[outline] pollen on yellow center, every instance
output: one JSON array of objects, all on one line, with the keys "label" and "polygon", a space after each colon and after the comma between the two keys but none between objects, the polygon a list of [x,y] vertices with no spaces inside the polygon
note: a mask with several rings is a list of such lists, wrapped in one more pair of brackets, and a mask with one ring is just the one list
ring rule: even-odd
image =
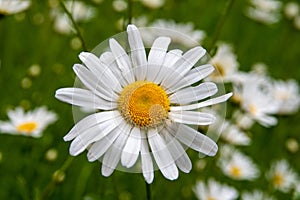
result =
[{"label": "pollen on yellow center", "polygon": [[17,126],[17,131],[21,132],[30,133],[32,133],[35,129],[36,131],[36,129],[38,125],[36,122],[28,122],[21,124]]},{"label": "pollen on yellow center", "polygon": [[167,118],[170,106],[170,102],[166,93],[165,90],[158,85],[154,83],[146,81],[137,81],[131,84],[130,84],[124,88],[120,95],[118,103],[118,107],[121,114],[126,120],[141,128],[145,128],[160,125],[163,121],[163,120]]},{"label": "pollen on yellow center", "polygon": [[240,168],[236,166],[232,166],[230,170],[230,172],[232,176],[237,178],[240,177],[241,173],[241,169]]}]

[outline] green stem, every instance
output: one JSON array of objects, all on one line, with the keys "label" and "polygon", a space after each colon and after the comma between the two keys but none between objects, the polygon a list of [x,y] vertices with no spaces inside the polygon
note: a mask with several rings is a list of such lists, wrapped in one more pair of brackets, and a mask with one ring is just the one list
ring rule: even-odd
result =
[{"label": "green stem", "polygon": [[55,187],[59,182],[55,177],[54,174],[59,174],[63,175],[65,172],[69,167],[74,159],[74,157],[71,157],[69,156],[58,170],[55,171],[51,180],[45,188],[41,194],[37,199],[39,200],[43,200],[47,198],[54,189]]},{"label": "green stem", "polygon": [[145,181],[146,185],[146,198],[147,200],[151,200],[151,185],[146,182]]},{"label": "green stem", "polygon": [[133,10],[132,9],[133,5],[133,1],[132,0],[128,0],[128,17],[127,15],[128,19],[128,24],[131,24],[132,22],[132,16]]},{"label": "green stem", "polygon": [[84,51],[87,51],[87,47],[83,37],[80,31],[79,27],[75,21],[72,15],[66,7],[63,1],[63,0],[58,1],[60,2],[60,4],[64,11],[67,15],[71,21],[75,29],[76,33],[82,44],[82,47]]},{"label": "green stem", "polygon": [[234,2],[234,0],[228,0],[225,5],[223,10],[222,11],[220,18],[216,26],[215,32],[214,33],[212,42],[209,48],[208,47],[208,51],[210,54],[213,48],[214,48],[215,44],[217,41],[219,37],[221,31],[224,25],[227,15],[228,15],[231,8]]}]

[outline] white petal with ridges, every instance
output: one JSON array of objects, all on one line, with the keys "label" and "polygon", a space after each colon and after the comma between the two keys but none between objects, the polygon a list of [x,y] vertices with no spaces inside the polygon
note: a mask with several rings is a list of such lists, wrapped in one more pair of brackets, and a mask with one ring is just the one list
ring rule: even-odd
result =
[{"label": "white petal with ridges", "polygon": [[123,130],[124,131],[120,133],[118,137],[107,151],[104,156],[102,162],[102,175],[107,177],[111,175],[116,167],[121,157],[122,150],[126,142],[129,135],[130,129],[131,128],[127,123]]},{"label": "white petal with ridges", "polygon": [[214,67],[212,65],[206,64],[207,65],[202,65],[193,69],[187,73],[185,77],[177,82],[175,85],[170,88],[168,88],[167,93],[175,92],[176,91],[180,89],[191,85],[201,80],[206,77],[214,71]]},{"label": "white petal with ridges", "polygon": [[188,104],[192,102],[198,101],[205,98],[212,96],[217,93],[218,90],[217,85],[211,82],[206,82],[194,87],[188,87],[180,90],[169,96],[170,101],[171,103],[180,104]]},{"label": "white petal with ridges", "polygon": [[209,125],[215,122],[216,118],[215,116],[209,113],[198,112],[194,111],[176,111],[178,112],[173,111],[169,113],[169,118],[174,121],[178,123],[181,123],[195,125]]},{"label": "white petal with ridges", "polygon": [[113,118],[117,118],[121,114],[117,111],[107,111],[103,112],[96,113],[89,115],[81,120],[75,124],[71,130],[69,131],[67,135],[65,135],[63,139],[66,141],[68,141],[72,140],[83,132],[89,128],[105,121],[109,120]]},{"label": "white petal with ridges", "polygon": [[192,168],[192,164],[185,150],[179,142],[165,130],[164,132],[163,130],[163,134],[166,139],[167,146],[178,168],[182,171],[186,173],[189,173]]},{"label": "white petal with ridges", "polygon": [[147,183],[150,184],[152,183],[154,178],[154,174],[153,163],[151,155],[149,151],[149,148],[146,135],[145,135],[144,131],[141,131],[141,138],[142,136],[141,145],[141,155],[142,169],[143,175]]},{"label": "white petal with ridges", "polygon": [[141,146],[141,138],[140,129],[136,127],[134,127],[131,131],[128,139],[122,153],[121,157],[121,161],[122,165],[128,168],[132,167],[135,163],[136,162],[139,155],[140,150]]},{"label": "white petal with ridges", "polygon": [[132,68],[130,59],[128,55],[123,48],[116,40],[112,38],[109,41],[110,48],[120,69],[122,73],[122,74],[128,83],[132,83],[136,81],[135,80]]},{"label": "white petal with ridges", "polygon": [[195,150],[209,156],[213,156],[217,153],[218,147],[216,143],[213,140],[199,132],[188,126],[183,124],[177,124],[172,128],[176,127],[170,133],[181,142],[186,145]]},{"label": "white petal with ridges", "polygon": [[170,180],[174,180],[178,178],[178,170],[170,153],[163,138],[159,135],[156,129],[152,129],[148,130],[148,139],[151,150],[157,164],[160,170],[164,176],[165,177]]},{"label": "white petal with ridges", "polygon": [[140,34],[139,31],[136,26],[132,25],[128,25],[127,28],[128,40],[131,51],[130,50],[131,59],[133,66],[133,68],[137,68],[137,70],[135,70],[136,79],[139,80],[145,80],[147,69],[147,62],[145,48]]},{"label": "white petal with ridges", "polygon": [[181,106],[171,106],[170,109],[172,111],[189,110],[194,110],[200,108],[209,106],[224,102],[228,100],[232,95],[232,93],[230,93],[217,97],[198,103],[189,105]]},{"label": "white petal with ridges", "polygon": [[171,41],[171,39],[167,37],[158,37],[154,42],[150,50],[148,57],[148,70],[146,75],[146,79],[149,81],[154,81],[156,77],[160,70],[161,66],[162,66],[167,53],[166,52]]},{"label": "white petal with ridges", "polygon": [[115,102],[106,101],[93,93],[91,91],[79,88],[61,88],[56,91],[55,97],[60,100],[67,103],[77,106],[88,108],[105,110],[109,110],[117,108],[117,103]]}]

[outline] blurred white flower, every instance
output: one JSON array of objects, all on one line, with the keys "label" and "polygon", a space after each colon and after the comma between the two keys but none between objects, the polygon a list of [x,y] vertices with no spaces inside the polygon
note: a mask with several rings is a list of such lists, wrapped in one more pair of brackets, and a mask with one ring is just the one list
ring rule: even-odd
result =
[{"label": "blurred white flower", "polygon": [[291,167],[287,160],[282,159],[282,160],[277,161],[272,163],[270,169],[266,174],[267,179],[268,179],[275,189],[279,190],[283,192],[287,192],[291,191],[297,182],[298,178],[298,176],[295,172]]},{"label": "blurred white flower", "polygon": [[239,73],[241,74],[235,77],[234,84],[234,93],[240,104],[242,108],[249,116],[262,125],[266,127],[272,126],[277,124],[277,119],[270,114],[276,114],[278,110],[279,106],[279,102],[274,101],[273,88],[272,84],[268,77],[251,73]]},{"label": "blurred white flower", "polygon": [[130,168],[134,166],[140,155],[142,170],[145,180],[149,183],[153,182],[154,174],[153,158],[163,175],[170,180],[178,179],[178,168],[187,174],[191,169],[192,164],[184,149],[184,145],[211,157],[216,154],[218,147],[212,139],[192,128],[188,125],[208,125],[214,123],[215,117],[209,113],[199,112],[198,109],[226,101],[232,95],[231,93],[202,101],[217,93],[218,89],[215,83],[205,82],[195,86],[190,86],[206,77],[213,71],[213,66],[206,64],[193,68],[196,63],[206,54],[206,50],[199,46],[193,48],[183,54],[181,50],[167,50],[172,39],[162,36],[157,38],[153,44],[147,56],[138,27],[128,24],[127,29],[128,44],[130,48],[129,55],[125,50],[113,37],[109,41],[109,50],[98,56],[84,51],[78,56],[84,64],[75,64],[73,68],[80,81],[84,84],[85,88],[62,88],[56,91],[56,99],[78,106],[92,108],[103,111],[89,115],[77,123],[64,138],[65,141],[72,141],[70,148],[70,154],[76,156],[88,148],[88,161],[102,160],[102,174],[109,177],[116,168],[119,162],[126,168]]},{"label": "blurred white flower", "polygon": [[280,18],[280,10],[282,6],[282,4],[280,1],[274,0],[250,0],[250,2],[251,6],[248,7],[245,12],[245,15],[254,20],[264,24],[273,24],[278,22]]},{"label": "blurred white flower", "polygon": [[27,9],[28,9],[31,4],[31,1],[29,0],[0,0],[0,15],[9,15],[18,13],[23,11]]},{"label": "blurred white flower", "polygon": [[289,2],[285,4],[284,9],[284,13],[287,19],[294,19],[299,13],[300,7],[299,9],[299,4],[296,2]]},{"label": "blurred white flower", "polygon": [[[72,15],[73,18],[75,22],[85,22],[89,20],[96,15],[96,9],[80,1],[67,1],[66,0],[65,5],[67,9]],[[62,34],[68,34],[72,33],[74,29],[72,23],[66,14],[66,13],[63,12],[61,8],[53,8],[51,12],[51,15],[54,20],[54,30]]]},{"label": "blurred white flower", "polygon": [[121,12],[126,10],[127,8],[127,2],[124,0],[114,0],[112,3],[113,9],[118,12]]},{"label": "blurred white flower", "polygon": [[[251,128],[254,123],[253,118],[252,118],[247,114],[244,113],[239,110],[235,110],[237,111],[234,111],[233,116],[234,120],[234,124],[237,126],[241,129],[245,130],[249,130]],[[233,97],[232,99],[234,99]]]},{"label": "blurred white flower", "polygon": [[222,43],[218,45],[218,48],[216,54],[211,58],[210,62],[216,69],[209,78],[210,79],[217,82],[222,82],[222,81],[226,82],[231,81],[233,77],[237,72],[239,64],[237,60],[237,56],[233,53],[232,46],[226,43]]},{"label": "blurred white flower", "polygon": [[260,75],[266,75],[268,70],[268,66],[264,63],[260,62],[258,62],[252,65],[252,72],[253,72]]},{"label": "blurred white flower", "polygon": [[221,138],[228,142],[228,143],[236,145],[249,145],[251,141],[247,134],[242,131],[235,125],[230,123],[231,122],[225,121],[223,125],[223,130],[221,136]]},{"label": "blurred white flower", "polygon": [[250,158],[232,147],[227,146],[223,146],[220,151],[220,155],[219,159],[217,163],[220,168],[225,175],[235,180],[252,180],[257,178],[260,174],[260,173],[257,167]]},{"label": "blurred white flower", "polygon": [[148,7],[152,9],[155,9],[159,8],[163,6],[165,2],[165,0],[140,0],[144,6]]},{"label": "blurred white flower", "polygon": [[241,200],[276,200],[272,197],[271,197],[267,194],[259,190],[255,190],[252,192],[246,192],[242,193],[241,198],[242,196]]},{"label": "blurred white flower", "polygon": [[278,114],[289,114],[298,112],[300,104],[300,99],[299,88],[298,83],[294,80],[289,80],[285,81],[281,80],[278,80],[273,82],[273,92],[275,100],[279,102]]},{"label": "blurred white flower", "polygon": [[293,23],[295,28],[298,30],[300,30],[300,15],[297,15],[294,19]]},{"label": "blurred white flower", "polygon": [[166,36],[171,38],[173,42],[178,44],[183,45],[186,47],[191,47],[196,46],[202,43],[202,41],[205,37],[206,33],[204,31],[200,30],[195,30],[192,22],[184,23],[177,23],[172,20],[158,19],[151,23],[147,26],[150,27],[157,28],[150,32],[148,31],[143,32],[143,38],[145,41],[146,45],[151,45],[156,37],[161,36]]},{"label": "blurred white flower", "polygon": [[14,134],[14,135],[18,134],[28,136],[37,137],[41,137],[42,135],[43,130],[50,124],[56,121],[57,120],[57,116],[54,112],[50,111],[47,110],[46,107],[39,107],[32,111],[24,112],[23,108],[19,107],[18,107],[14,110],[9,110],[7,115],[8,115],[10,121],[6,122],[2,121],[0,121],[0,131],[4,133]]},{"label": "blurred white flower", "polygon": [[207,185],[205,182],[201,181],[197,182],[195,187],[193,188],[194,192],[199,200],[232,200],[237,199],[238,195],[238,191],[234,188],[224,184],[221,184],[212,179],[210,179],[207,181]]}]

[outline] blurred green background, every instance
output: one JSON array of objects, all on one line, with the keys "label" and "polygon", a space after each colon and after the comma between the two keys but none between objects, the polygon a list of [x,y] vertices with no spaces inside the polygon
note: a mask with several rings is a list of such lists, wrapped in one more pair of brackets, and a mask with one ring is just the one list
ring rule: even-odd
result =
[{"label": "blurred green background", "polygon": [[[40,139],[4,134],[0,134],[0,199],[35,199],[44,195],[45,199],[145,199],[145,184],[141,174],[133,174],[116,171],[108,179],[102,176],[100,170],[101,164],[97,162],[89,163],[84,152],[74,159],[66,171],[64,180],[54,186],[50,184],[54,172],[61,167],[64,162],[69,156],[68,150],[70,143],[65,143],[62,138],[74,124],[72,113],[72,106],[58,101],[54,97],[55,89],[73,86],[75,76],[72,70],[73,64],[79,63],[78,54],[83,50],[79,48],[71,48],[75,35],[63,35],[56,33],[53,29],[53,20],[50,16],[50,7],[48,1],[33,0],[30,8],[25,12],[0,19],[0,89],[1,93],[0,104],[0,120],[7,120],[6,110],[20,105],[27,109],[31,109],[44,105],[58,114],[59,118],[57,122],[49,126]],[[300,116],[299,112],[294,115],[279,118],[278,126],[266,128],[256,124],[251,130],[252,136],[252,145],[239,148],[248,153],[259,166],[262,175],[255,181],[234,181],[224,176],[215,164],[217,157],[204,159],[207,163],[203,170],[197,169],[198,154],[190,149],[188,152],[193,162],[193,168],[190,174],[181,173],[177,181],[167,181],[157,170],[151,187],[153,199],[196,199],[192,189],[197,181],[213,176],[218,181],[227,183],[242,191],[247,189],[258,188],[265,190],[269,189],[263,173],[268,169],[270,161],[282,158],[286,158],[299,174],[300,166],[300,152],[290,153],[285,146],[286,139],[293,138],[300,142]],[[237,55],[241,70],[248,71],[255,62],[265,62],[269,67],[269,74],[275,78],[300,80],[300,31],[295,29],[290,22],[283,17],[279,23],[269,26],[258,23],[244,16],[243,12],[248,3],[243,0],[236,0],[230,10],[219,33],[218,40],[226,41],[232,44]],[[144,15],[151,21],[159,18],[172,19],[178,22],[193,22],[196,29],[204,30],[207,35],[203,43],[204,48],[209,48],[212,42],[221,13],[227,1],[209,0],[166,0],[165,5],[158,9],[150,9],[135,1],[133,5],[133,17]],[[126,12],[115,12],[112,6],[112,1],[104,0],[100,4],[90,1],[84,1],[97,9],[96,16],[89,21],[79,25],[89,51],[102,41],[119,32],[115,24],[120,18],[128,16]],[[37,63],[41,68],[41,73],[38,77],[30,75],[29,67]],[[46,160],[45,154],[50,149],[55,149],[58,153],[57,159],[53,161]],[[291,195],[273,191],[268,191],[279,199],[289,199]]]}]

